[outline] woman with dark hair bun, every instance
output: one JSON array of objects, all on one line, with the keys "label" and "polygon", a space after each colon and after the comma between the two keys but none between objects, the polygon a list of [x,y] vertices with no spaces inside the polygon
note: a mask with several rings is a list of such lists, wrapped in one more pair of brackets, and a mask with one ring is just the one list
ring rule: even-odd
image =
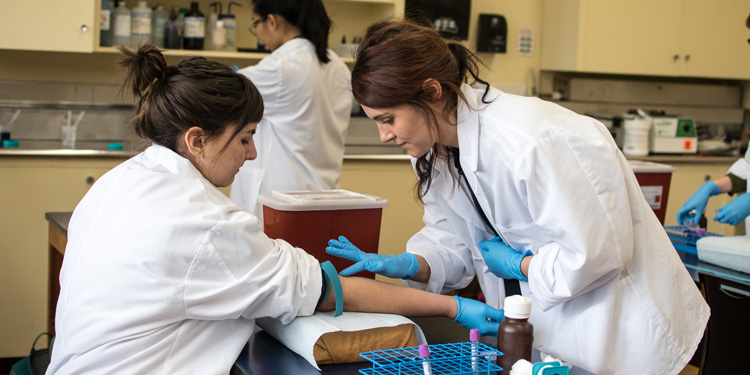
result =
[{"label": "woman with dark hair bun", "polygon": [[[456,319],[469,328],[479,328],[486,334],[496,330],[503,313],[484,304],[362,278],[338,278],[335,271],[325,274],[316,258],[284,241],[267,238],[258,219],[216,189],[230,185],[242,162],[256,158],[253,134],[264,110],[261,96],[251,81],[224,65],[197,57],[169,67],[160,51],[152,46],[141,46],[137,52],[121,48],[127,73],[123,86],[140,98],[133,121],[138,134],[151,140],[154,145],[101,176],[77,206],[68,225],[68,240],[60,276],[61,289],[55,318],[56,338],[48,374],[227,374],[253,332],[256,318],[273,317],[287,324],[297,316],[311,315],[316,310],[338,310],[392,313],[410,316],[443,316]],[[339,283],[346,299],[328,289]]]},{"label": "woman with dark hair bun", "polygon": [[677,374],[693,356],[706,326],[710,311],[645,198],[630,166],[603,124],[550,102],[501,92],[479,78],[477,58],[459,43],[444,40],[434,29],[411,22],[396,20],[371,25],[360,45],[352,73],[353,95],[377,126],[382,142],[396,142],[412,156],[418,180],[415,193],[424,205],[424,227],[407,242],[405,253],[398,255],[365,254],[343,237],[329,242],[328,253],[357,262],[340,274],[346,276],[365,270],[404,280],[408,286],[437,293],[465,288],[476,276],[488,305],[502,309],[505,297],[520,293],[532,300],[531,322],[534,327],[534,347],[575,366],[573,373],[589,371],[599,374]]},{"label": "woman with dark hair bun", "polygon": [[269,194],[275,190],[338,189],[344,153],[344,141],[350,118],[352,99],[349,88],[350,70],[328,46],[331,22],[321,0],[253,0],[252,32],[273,52],[257,64],[240,70],[254,82],[262,94],[266,105],[263,120],[259,123],[257,133],[259,158],[244,165],[231,189],[231,197],[251,212],[262,218],[261,206],[257,201],[258,194]]}]

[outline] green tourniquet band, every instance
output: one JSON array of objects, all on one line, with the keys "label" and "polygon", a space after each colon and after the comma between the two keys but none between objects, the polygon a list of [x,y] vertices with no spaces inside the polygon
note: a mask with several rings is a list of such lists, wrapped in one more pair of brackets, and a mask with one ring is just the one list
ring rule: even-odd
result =
[{"label": "green tourniquet band", "polygon": [[330,284],[333,288],[336,300],[335,305],[335,310],[334,317],[340,316],[343,312],[343,291],[339,276],[334,266],[329,260],[321,264],[321,268],[328,279]]}]

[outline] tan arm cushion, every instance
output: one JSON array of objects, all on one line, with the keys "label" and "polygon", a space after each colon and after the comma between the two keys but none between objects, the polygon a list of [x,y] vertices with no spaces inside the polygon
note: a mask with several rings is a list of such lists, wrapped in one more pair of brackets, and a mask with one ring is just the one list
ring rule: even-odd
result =
[{"label": "tan arm cushion", "polygon": [[314,358],[319,365],[326,364],[361,362],[366,360],[358,355],[363,352],[393,349],[417,346],[417,341],[414,324],[403,324],[391,327],[383,327],[357,331],[341,331],[324,333],[317,341],[314,347]]}]

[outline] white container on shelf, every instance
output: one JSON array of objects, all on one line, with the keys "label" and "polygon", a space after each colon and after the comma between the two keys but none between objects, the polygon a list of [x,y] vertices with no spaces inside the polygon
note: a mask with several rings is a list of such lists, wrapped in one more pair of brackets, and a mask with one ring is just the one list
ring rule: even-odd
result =
[{"label": "white container on shelf", "polygon": [[164,48],[164,38],[165,24],[169,18],[169,14],[164,8],[162,4],[158,4],[156,8],[153,12],[152,23],[152,39],[154,45],[160,48]]},{"label": "white container on shelf", "polygon": [[645,156],[649,154],[649,133],[651,126],[651,118],[632,115],[626,115],[623,122],[625,134],[622,152],[628,156]]},{"label": "white container on shelf", "polygon": [[130,45],[131,27],[131,11],[126,6],[125,1],[119,1],[118,5],[113,12],[114,16],[113,19],[114,37],[113,46],[125,45]]},{"label": "white container on shelf", "polygon": [[139,1],[137,6],[132,9],[131,30],[131,38],[130,43],[134,46],[138,46],[151,43],[152,31],[152,22],[153,12],[151,8],[147,6],[146,1]]}]

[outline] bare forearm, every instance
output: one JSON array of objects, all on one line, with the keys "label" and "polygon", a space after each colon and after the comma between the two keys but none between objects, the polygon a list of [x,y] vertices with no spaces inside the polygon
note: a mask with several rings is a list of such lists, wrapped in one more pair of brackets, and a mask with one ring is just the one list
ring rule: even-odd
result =
[{"label": "bare forearm", "polygon": [[414,276],[411,280],[424,283],[428,282],[431,274],[431,270],[429,265],[423,257],[419,255],[415,255],[418,261],[419,267],[418,273]]},{"label": "bare forearm", "polygon": [[[383,313],[389,313],[413,317],[430,316],[441,316],[453,319],[457,316],[457,306],[453,297],[428,292],[365,278],[354,277],[342,278],[341,280],[344,297],[344,310],[349,311]],[[320,306],[318,310],[327,311],[333,309],[336,296],[331,292],[325,302]]]},{"label": "bare forearm", "polygon": [[732,184],[731,180],[729,176],[724,176],[720,178],[713,181],[718,187],[720,192],[723,193],[727,193],[732,191]]}]

